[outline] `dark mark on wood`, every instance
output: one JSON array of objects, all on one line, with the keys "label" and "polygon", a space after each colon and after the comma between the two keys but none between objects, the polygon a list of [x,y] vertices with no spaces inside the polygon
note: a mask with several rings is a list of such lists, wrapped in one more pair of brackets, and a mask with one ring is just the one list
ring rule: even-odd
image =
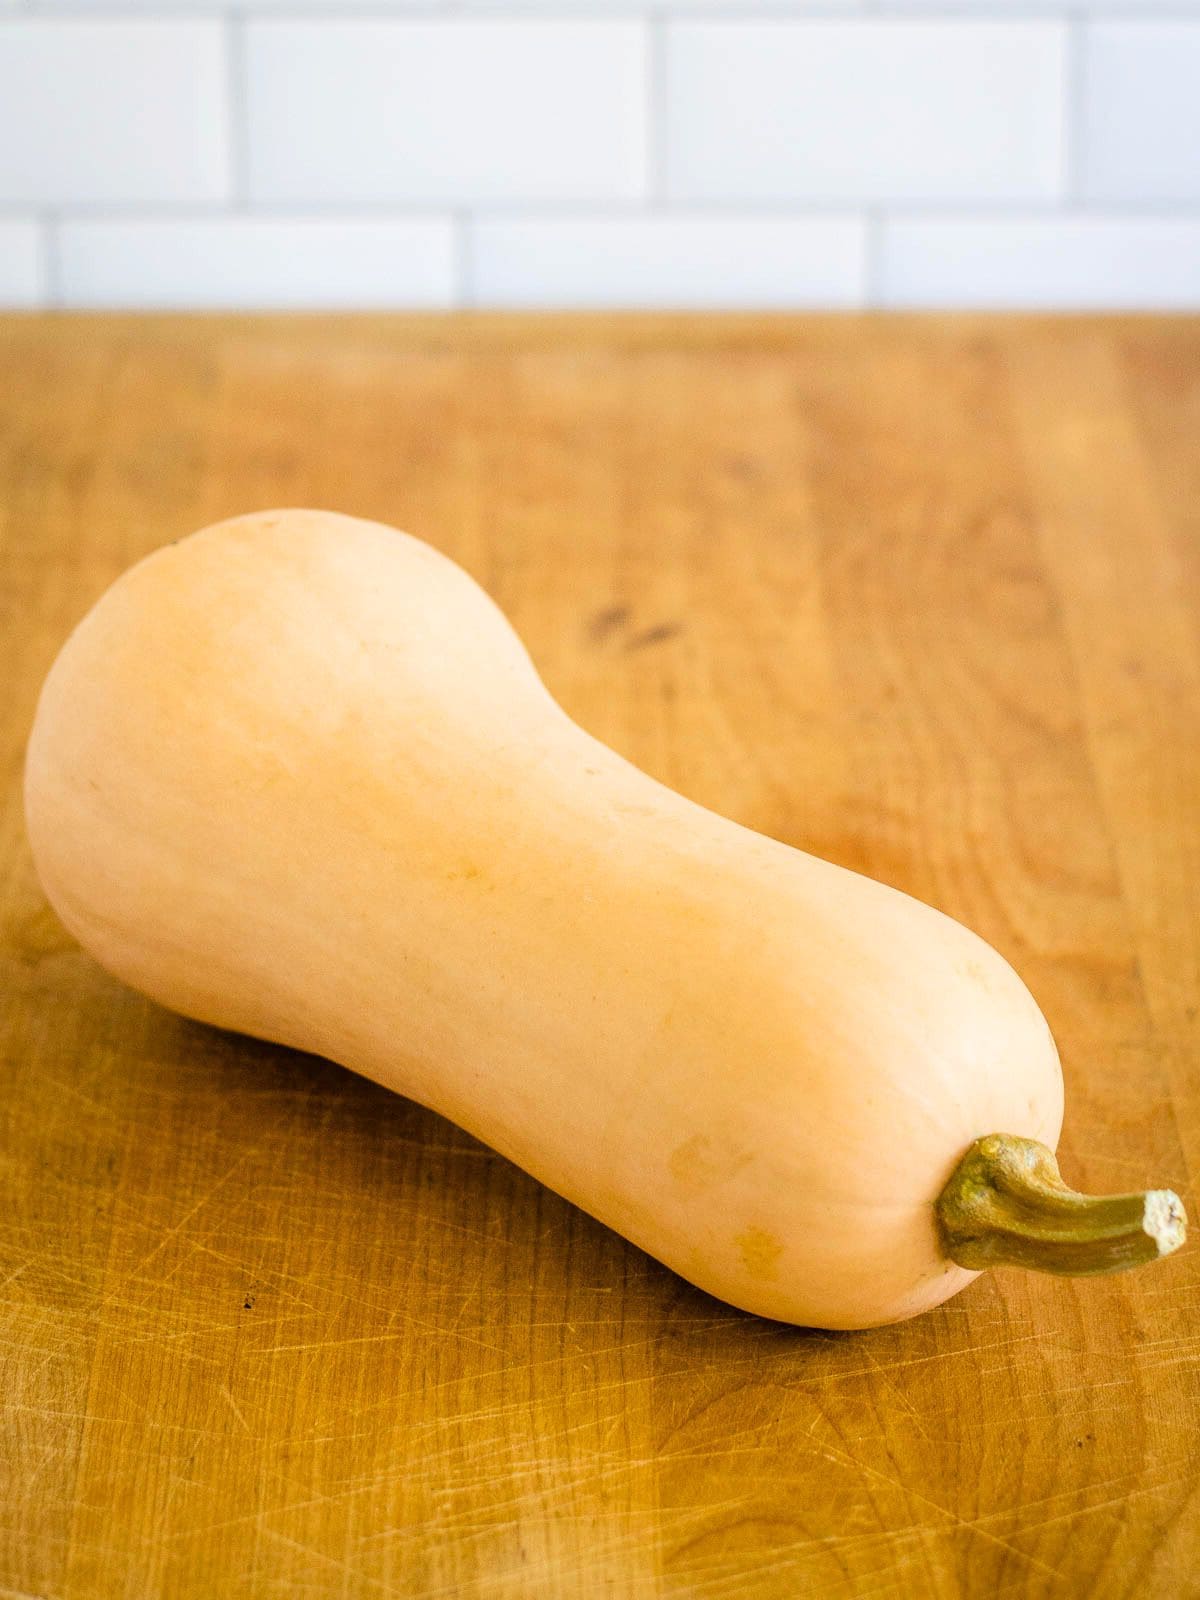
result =
[{"label": "dark mark on wood", "polygon": [[588,625],[588,636],[594,642],[602,642],[628,622],[630,614],[629,607],[622,605],[615,605],[598,610],[590,619]]},{"label": "dark mark on wood", "polygon": [[634,636],[629,640],[627,648],[631,650],[639,649],[666,641],[682,633],[683,625],[677,622],[670,622],[656,625]]}]

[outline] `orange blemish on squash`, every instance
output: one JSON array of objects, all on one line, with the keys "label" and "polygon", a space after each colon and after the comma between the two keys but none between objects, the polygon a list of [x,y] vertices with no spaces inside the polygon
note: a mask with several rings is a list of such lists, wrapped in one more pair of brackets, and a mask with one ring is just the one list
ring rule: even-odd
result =
[{"label": "orange blemish on squash", "polygon": [[754,1278],[771,1280],[777,1277],[780,1258],[783,1252],[783,1245],[772,1233],[759,1227],[749,1227],[735,1237],[735,1241],[745,1268]]},{"label": "orange blemish on squash", "polygon": [[672,1177],[681,1188],[688,1192],[697,1193],[721,1181],[731,1178],[743,1169],[752,1159],[751,1154],[718,1137],[696,1134],[677,1146],[670,1156],[668,1164]]}]

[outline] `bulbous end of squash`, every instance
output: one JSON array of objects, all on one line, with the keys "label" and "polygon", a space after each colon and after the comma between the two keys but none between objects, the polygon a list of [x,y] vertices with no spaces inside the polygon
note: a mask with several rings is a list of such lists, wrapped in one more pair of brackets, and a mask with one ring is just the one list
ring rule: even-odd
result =
[{"label": "bulbous end of squash", "polygon": [[1075,1192],[1062,1181],[1054,1152],[1037,1141],[1005,1134],[991,1134],[974,1142],[943,1189],[935,1207],[945,1254],[960,1265],[977,1270],[1004,1264],[1062,1275],[1097,1275],[1120,1271],[1159,1259],[1179,1248],[1186,1238],[1187,1216],[1178,1195],[1169,1190],[1156,1190],[1109,1197],[1091,1197]]}]

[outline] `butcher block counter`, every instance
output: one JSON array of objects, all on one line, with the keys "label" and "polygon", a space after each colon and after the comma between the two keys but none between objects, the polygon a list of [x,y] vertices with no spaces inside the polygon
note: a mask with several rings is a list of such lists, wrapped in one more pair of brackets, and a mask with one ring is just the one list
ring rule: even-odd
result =
[{"label": "butcher block counter", "polygon": [[1169,1184],[1196,1215],[1200,1106],[1200,320],[935,318],[12,318],[0,320],[0,1410],[0,1595],[27,1600],[594,1600],[891,1597],[1179,1597],[1200,1595],[1200,1247],[1128,1276],[1081,1282],[997,1270],[922,1319],[861,1334],[805,1331],[742,1315],[694,1289],[435,1115],[325,1062],[176,1019],[106,976],[63,931],[39,892],[23,830],[20,771],[39,684],[67,633],[113,577],[154,547],[239,511],[296,504],[333,508],[405,527],[462,562],[508,613],[553,692],[580,723],[667,784],[753,828],[900,887],[967,922],[1013,961],[1053,1025],[1068,1082],[1063,1174],[1093,1193]]}]

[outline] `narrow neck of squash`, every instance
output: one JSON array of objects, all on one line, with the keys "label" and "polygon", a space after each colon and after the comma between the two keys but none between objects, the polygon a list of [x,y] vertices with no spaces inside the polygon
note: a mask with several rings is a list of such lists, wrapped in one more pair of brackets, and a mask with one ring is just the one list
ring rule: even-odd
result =
[{"label": "narrow neck of squash", "polygon": [[1097,1275],[1124,1270],[1156,1260],[1180,1247],[1186,1236],[1186,1213],[1177,1195],[1167,1189],[1098,1198],[1076,1193],[1063,1182],[1053,1152],[1039,1142],[997,1133],[977,1140],[964,1156],[934,1206],[945,1253],[958,1264],[975,1270],[1007,1264],[1062,1275]]}]

